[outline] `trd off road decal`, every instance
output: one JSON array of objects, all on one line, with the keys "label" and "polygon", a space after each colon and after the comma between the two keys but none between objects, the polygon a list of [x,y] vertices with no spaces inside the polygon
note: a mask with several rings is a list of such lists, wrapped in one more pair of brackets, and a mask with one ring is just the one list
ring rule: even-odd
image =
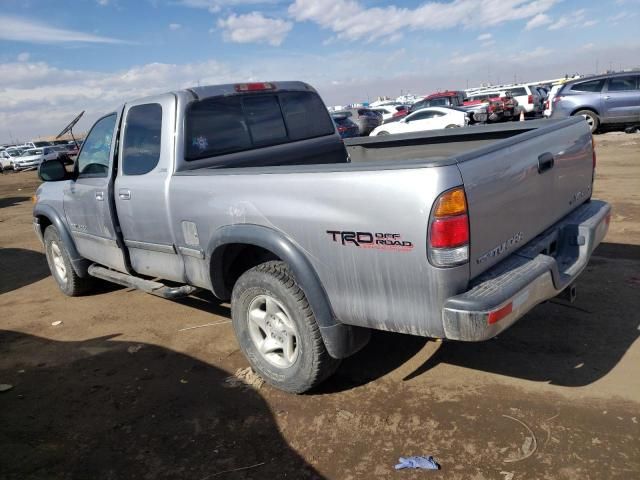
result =
[{"label": "trd off road decal", "polygon": [[365,232],[343,231],[327,230],[326,233],[331,236],[333,241],[344,246],[351,245],[361,248],[398,251],[402,252],[411,251],[414,247],[412,242],[402,239],[401,235],[396,233],[377,233]]}]

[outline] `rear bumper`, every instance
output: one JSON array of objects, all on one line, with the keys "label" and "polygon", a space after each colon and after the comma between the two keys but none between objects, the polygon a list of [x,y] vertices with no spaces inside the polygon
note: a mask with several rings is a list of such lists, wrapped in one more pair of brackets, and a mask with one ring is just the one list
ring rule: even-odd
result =
[{"label": "rear bumper", "polygon": [[606,202],[592,201],[581,206],[512,255],[473,281],[469,291],[447,299],[442,310],[443,324],[446,338],[464,341],[483,341],[493,337],[513,324],[536,305],[556,296],[573,283],[586,266],[593,251],[605,236],[608,230],[611,208]]}]

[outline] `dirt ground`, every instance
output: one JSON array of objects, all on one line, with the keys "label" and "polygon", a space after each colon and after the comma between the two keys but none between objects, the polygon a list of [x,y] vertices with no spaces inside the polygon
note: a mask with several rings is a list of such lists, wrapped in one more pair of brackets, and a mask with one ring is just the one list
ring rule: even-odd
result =
[{"label": "dirt ground", "polygon": [[[205,297],[172,302],[116,286],[104,285],[92,295],[74,299],[63,296],[50,277],[41,246],[32,231],[30,198],[38,183],[35,172],[0,175],[0,383],[14,386],[0,395],[0,478],[9,479],[276,479],[421,479],[640,479],[640,171],[640,134],[606,134],[597,136],[598,165],[595,196],[613,203],[612,229],[579,281],[577,302],[570,306],[558,300],[541,305],[498,338],[481,344],[440,343],[398,334],[375,333],[368,347],[343,363],[335,376],[314,393],[298,396],[281,393],[247,374],[247,363],[239,351],[229,321],[229,306]],[[399,456],[433,455],[443,468],[439,472],[393,471]]]}]

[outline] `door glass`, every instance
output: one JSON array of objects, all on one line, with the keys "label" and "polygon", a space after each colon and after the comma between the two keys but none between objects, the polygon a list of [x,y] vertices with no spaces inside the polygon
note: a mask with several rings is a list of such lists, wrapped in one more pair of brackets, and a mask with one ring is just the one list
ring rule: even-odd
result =
[{"label": "door glass", "polygon": [[162,114],[162,108],[160,104],[155,103],[151,104],[138,105],[129,109],[127,116],[123,145],[123,174],[128,175],[143,175],[154,169],[158,163],[160,157]]},{"label": "door glass", "polygon": [[116,114],[114,113],[99,120],[93,127],[84,142],[82,150],[77,160],[77,166],[80,177],[107,177],[109,170],[110,152],[113,134],[116,121]]},{"label": "door glass", "polygon": [[636,89],[636,76],[621,76],[619,77],[614,77],[609,79],[608,91],[628,91]]}]

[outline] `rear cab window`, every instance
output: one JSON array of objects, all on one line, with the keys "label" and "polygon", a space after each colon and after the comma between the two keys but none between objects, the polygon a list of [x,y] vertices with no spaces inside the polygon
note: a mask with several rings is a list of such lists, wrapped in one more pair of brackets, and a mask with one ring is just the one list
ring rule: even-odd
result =
[{"label": "rear cab window", "polygon": [[316,93],[302,91],[236,95],[224,97],[215,97],[195,102],[188,107],[185,119],[185,160],[190,161],[281,144],[335,134],[335,127],[322,101]]}]

